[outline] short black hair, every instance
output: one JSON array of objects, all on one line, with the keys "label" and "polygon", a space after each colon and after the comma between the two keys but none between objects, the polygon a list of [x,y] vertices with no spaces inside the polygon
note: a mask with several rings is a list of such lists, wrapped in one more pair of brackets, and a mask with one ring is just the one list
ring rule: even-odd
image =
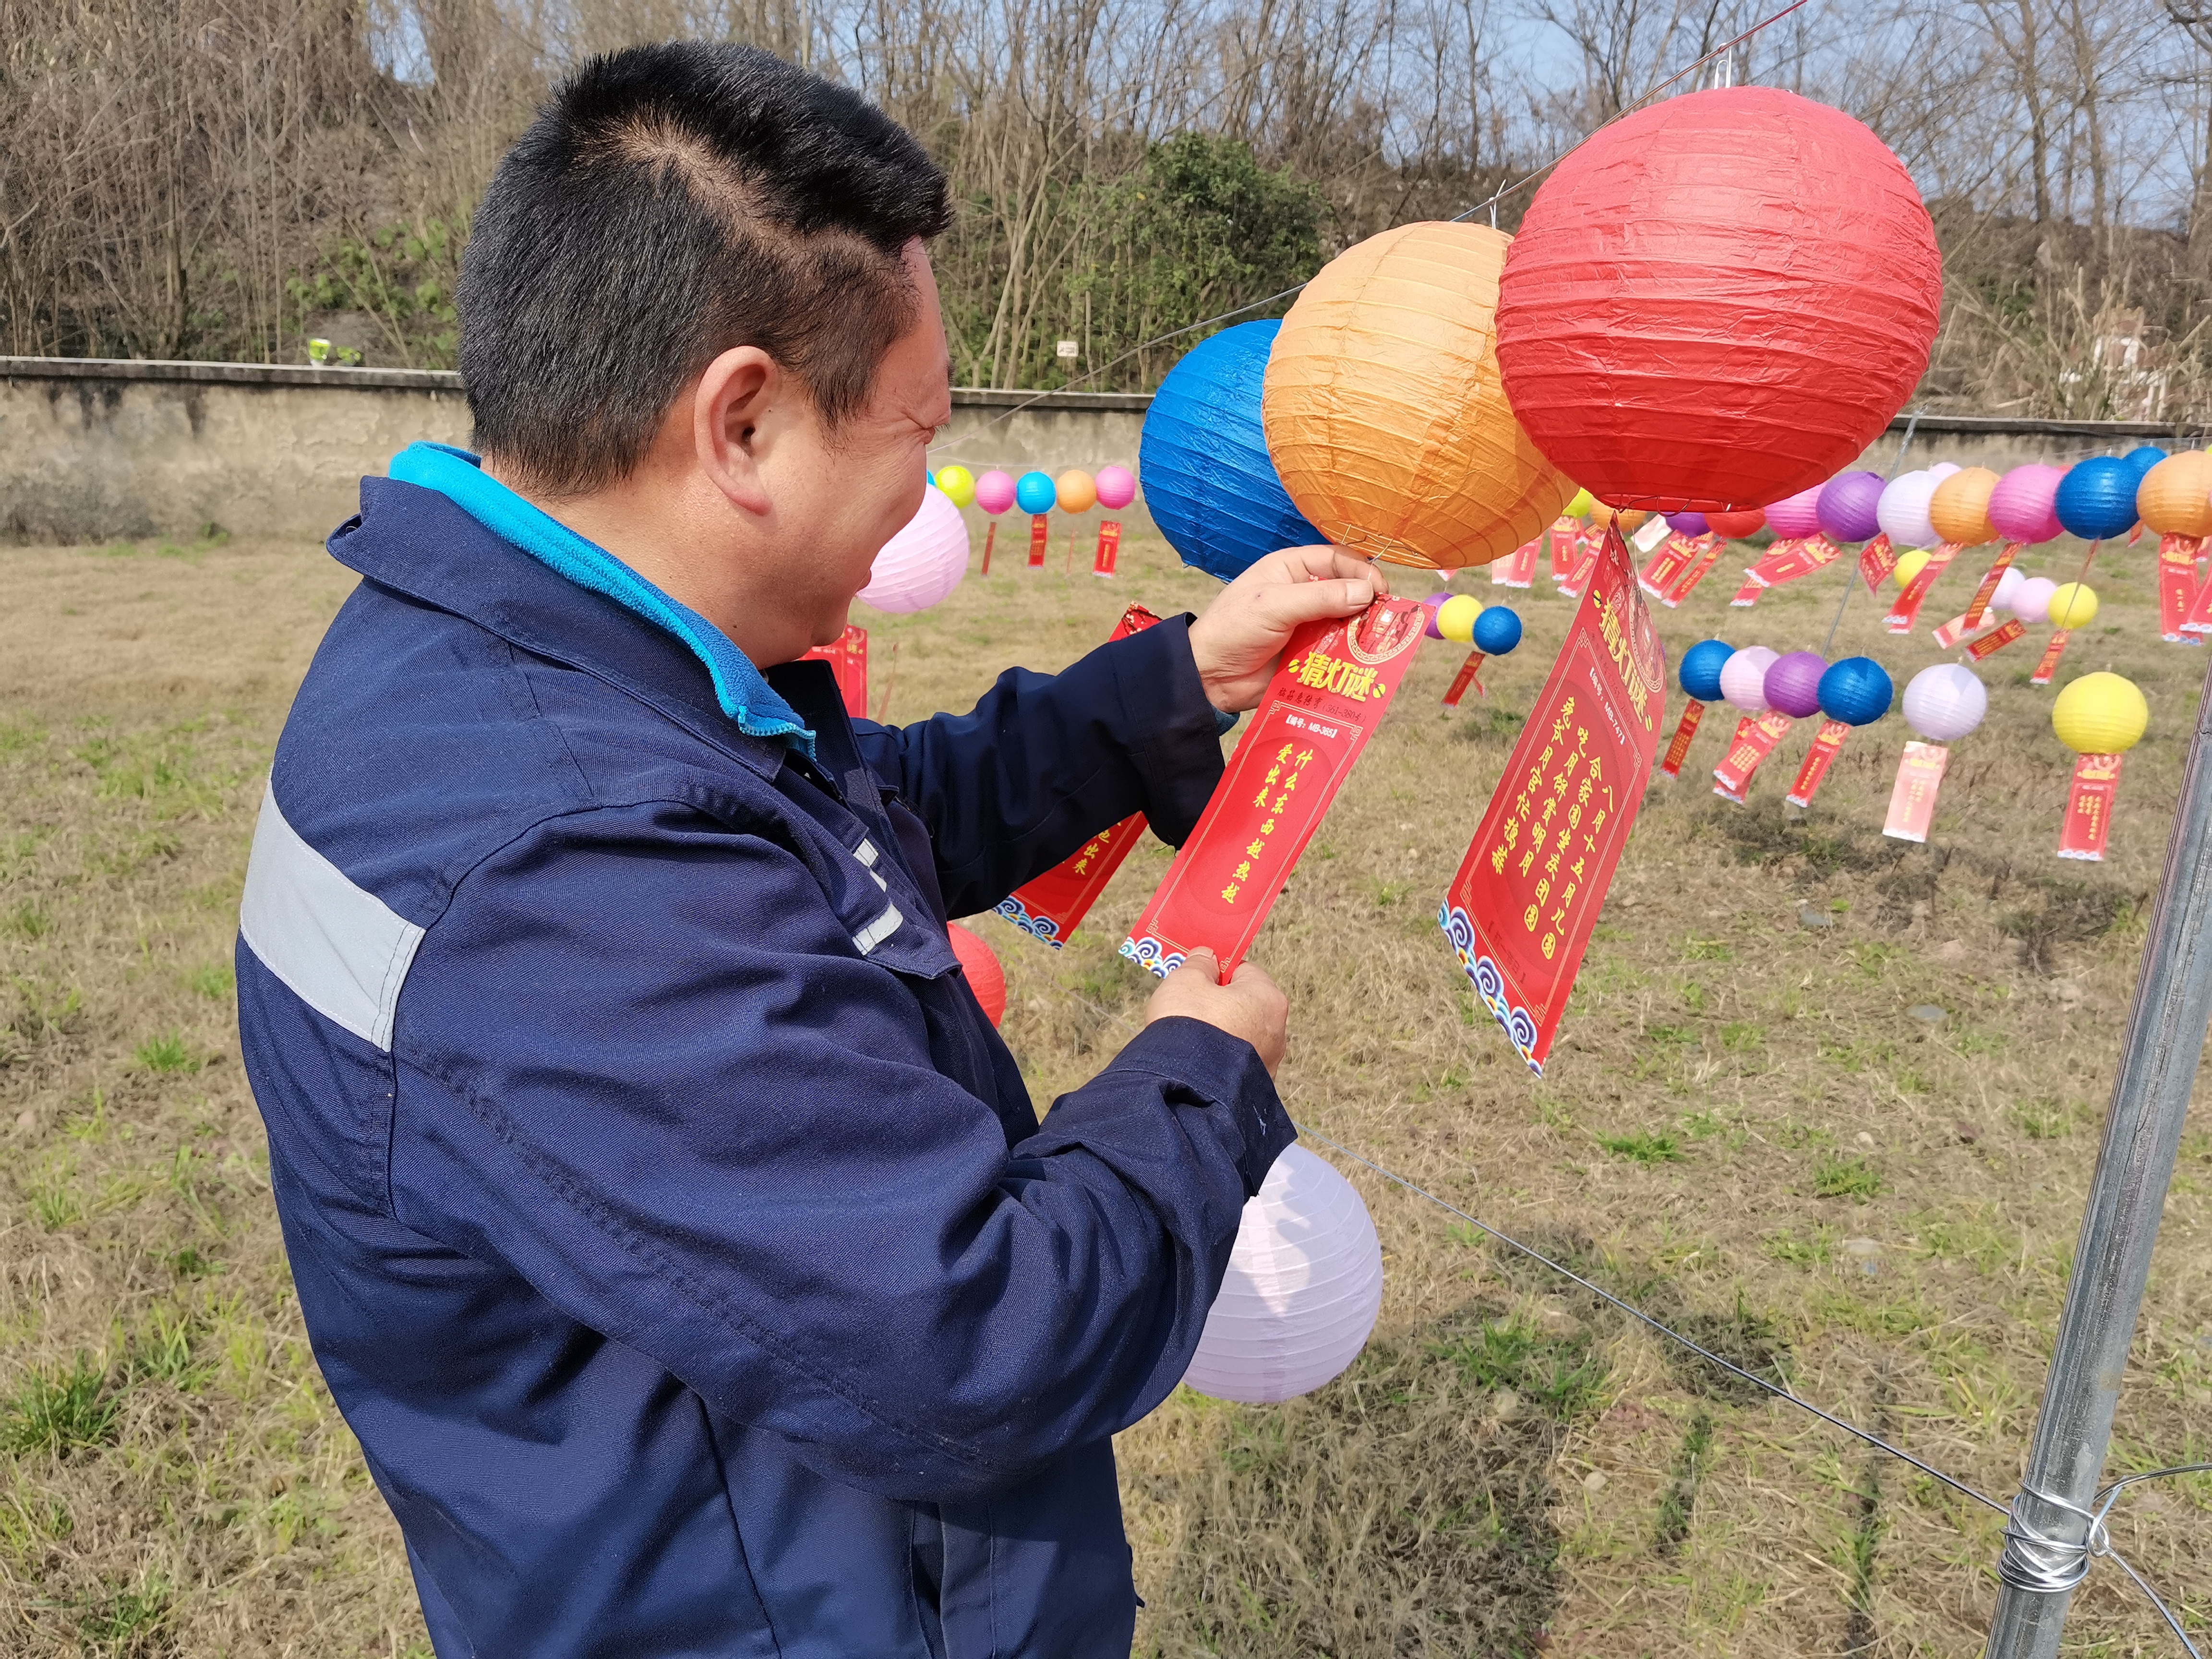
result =
[{"label": "short black hair", "polygon": [[755,344],[799,378],[832,430],[866,402],[880,358],[915,323],[918,298],[901,260],[907,243],[941,234],[951,220],[945,177],[911,135],[859,94],[754,47],[677,41],[596,57],[558,88],[500,167],[474,217],[459,283],[460,362],[479,447],[534,489],[555,495],[586,492],[626,477],[640,464],[678,392],[721,352]]}]

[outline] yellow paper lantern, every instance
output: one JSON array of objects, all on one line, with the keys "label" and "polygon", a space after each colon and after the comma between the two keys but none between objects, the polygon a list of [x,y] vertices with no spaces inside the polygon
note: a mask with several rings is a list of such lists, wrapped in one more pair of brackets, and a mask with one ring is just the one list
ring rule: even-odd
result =
[{"label": "yellow paper lantern", "polygon": [[2212,455],[2203,452],[2181,452],[2152,465],[2137,487],[2137,514],[2146,527],[2156,532],[2197,536],[2212,534]]},{"label": "yellow paper lantern", "polygon": [[1899,589],[1906,588],[1930,561],[1931,555],[1928,550],[1911,548],[1899,556],[1892,573]]},{"label": "yellow paper lantern", "polygon": [[1601,526],[1617,520],[1619,527],[1624,535],[1632,534],[1646,522],[1650,516],[1648,509],[1617,507],[1605,502],[1593,500],[1593,520]]},{"label": "yellow paper lantern", "polygon": [[1061,512],[1078,514],[1090,510],[1097,502],[1096,480],[1087,471],[1071,469],[1061,473],[1055,481],[1056,504]]},{"label": "yellow paper lantern", "polygon": [[1445,640],[1466,643],[1472,643],[1474,626],[1483,608],[1481,602],[1471,596],[1462,594],[1448,599],[1437,608],[1436,618],[1437,631]]},{"label": "yellow paper lantern", "polygon": [[1564,509],[1565,515],[1579,519],[1588,519],[1595,507],[1595,500],[1588,489],[1578,488]]},{"label": "yellow paper lantern", "polygon": [[1366,557],[1431,568],[1476,567],[1514,551],[1559,515],[1576,490],[1523,433],[1505,398],[1495,351],[1495,314],[1508,236],[1485,225],[1427,222],[1403,225],[1353,246],[1310,280],[1281,325],[1265,374],[1262,410],[1268,450],[1293,502],[1330,540]]},{"label": "yellow paper lantern", "polygon": [[964,466],[955,465],[939,469],[935,476],[936,486],[957,507],[964,507],[974,501],[975,492],[975,480],[971,471]]},{"label": "yellow paper lantern", "polygon": [[2063,629],[2073,629],[2087,626],[2095,617],[2099,609],[2099,601],[2094,591],[2079,581],[2061,585],[2053,591],[2049,608],[2049,620],[2053,627]]},{"label": "yellow paper lantern", "polygon": [[1942,540],[1965,546],[1975,545],[1996,539],[1998,533],[1989,520],[1988,509],[1991,495],[2000,480],[2000,475],[1989,469],[1977,466],[1962,469],[1942,478],[1936,485],[1929,502],[1928,517]]},{"label": "yellow paper lantern", "polygon": [[2139,741],[2147,728],[2148,712],[2145,697],[2132,682],[2115,673],[2099,672],[2080,677],[2062,690],[2053,704],[2051,719],[2054,732],[2063,744],[2077,753],[2114,754],[2124,752]]}]

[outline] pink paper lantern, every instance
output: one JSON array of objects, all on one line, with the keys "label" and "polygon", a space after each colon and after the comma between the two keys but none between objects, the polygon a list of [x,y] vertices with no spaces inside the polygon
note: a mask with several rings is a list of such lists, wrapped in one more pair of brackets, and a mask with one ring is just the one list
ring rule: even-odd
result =
[{"label": "pink paper lantern", "polygon": [[2011,608],[2014,616],[2024,623],[2039,624],[2049,621],[2051,601],[2058,585],[2049,578],[2032,577],[2022,580],[2011,600]]},{"label": "pink paper lantern", "polygon": [[860,603],[892,614],[908,614],[927,609],[947,597],[965,575],[969,551],[967,526],[959,508],[936,486],[926,486],[924,500],[915,516],[888,541],[875,560],[867,585],[857,596]]},{"label": "pink paper lantern", "polygon": [[1003,471],[994,469],[985,472],[975,479],[975,502],[988,514],[995,516],[1007,511],[1014,505],[1016,497],[1016,480]]},{"label": "pink paper lantern", "polygon": [[1735,651],[1721,667],[1720,680],[1723,699],[1743,713],[1755,715],[1767,709],[1765,685],[1766,672],[1778,659],[1778,653],[1765,647],[1748,647]]},{"label": "pink paper lantern", "polygon": [[1817,505],[1823,485],[1817,485],[1768,505],[1765,508],[1766,524],[1778,538],[1792,539],[1812,537],[1822,531]]},{"label": "pink paper lantern", "polygon": [[1100,468],[1095,480],[1098,506],[1109,510],[1119,510],[1127,506],[1135,497],[1138,480],[1130,470],[1115,464]]},{"label": "pink paper lantern", "polygon": [[2057,492],[2066,470],[2045,464],[2030,464],[2007,471],[1992,491],[1986,512],[1991,525],[2006,539],[2028,544],[2053,539],[2063,532],[2056,514]]}]

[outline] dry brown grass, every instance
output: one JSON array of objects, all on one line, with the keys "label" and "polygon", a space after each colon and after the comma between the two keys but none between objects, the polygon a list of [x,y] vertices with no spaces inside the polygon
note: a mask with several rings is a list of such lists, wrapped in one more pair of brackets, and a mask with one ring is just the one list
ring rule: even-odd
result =
[{"label": "dry brown grass", "polygon": [[[1526,646],[1487,674],[1489,703],[1455,714],[1437,706],[1457,652],[1431,647],[1276,912],[1257,952],[1293,997],[1292,1113],[1734,1351],[1781,1365],[1799,1388],[2001,1498],[2016,1474],[2038,1395],[2203,659],[2155,640],[2146,556],[2111,560],[2098,629],[2077,640],[2072,666],[2130,672],[2152,698],[2153,733],[2127,763],[2112,861],[2082,867],[2051,857],[2067,772],[2023,643],[1994,660],[1990,724],[1958,746],[1931,849],[1875,834],[1902,728],[1859,733],[1802,824],[1774,809],[1799,733],[1739,811],[1689,778],[1653,790],[1582,979],[1550,1079],[1529,1079],[1472,1000],[1433,913],[1568,618],[1564,601],[1525,595]],[[396,1536],[314,1372],[289,1295],[223,976],[258,784],[289,693],[349,577],[309,548],[11,551],[0,665],[0,945],[9,981],[0,1122],[11,1188],[0,1224],[0,1650],[40,1654],[404,1654],[422,1642]],[[1285,1407],[1251,1411],[1182,1395],[1121,1440],[1125,1492],[1146,1611],[1139,1650],[1161,1654],[1972,1655],[1989,1611],[1996,1520],[1777,1404],[1744,1401],[1648,1334],[1401,1191],[1353,1168],[1384,1237],[1389,1285],[1376,1342],[1344,1379]],[[1129,599],[1166,611],[1200,604],[1213,586],[1136,543],[1115,583],[1002,568],[926,617],[874,625],[878,690],[896,718],[961,704],[1008,661],[1049,668],[1089,647]],[[1084,1078],[1119,1044],[1150,983],[1113,952],[1168,856],[1148,843],[1063,954],[984,921],[1013,988],[1006,1030],[1041,1100]],[[2206,1453],[2212,1309],[2204,1243],[2212,1135],[2190,1134],[2122,1416],[2119,1459],[2134,1468]],[[2153,1576],[2212,1614],[2212,1482],[2135,1498],[2115,1536]],[[1674,650],[1708,630],[1782,647],[1820,643],[1838,590],[1820,577],[1732,614],[1722,577],[1662,623]],[[2151,1616],[2102,1571],[2076,1605],[2081,1652],[2161,1652]],[[1861,593],[1840,640],[1910,672],[1933,653],[1881,635]],[[33,1443],[58,1423],[93,1444]]]}]

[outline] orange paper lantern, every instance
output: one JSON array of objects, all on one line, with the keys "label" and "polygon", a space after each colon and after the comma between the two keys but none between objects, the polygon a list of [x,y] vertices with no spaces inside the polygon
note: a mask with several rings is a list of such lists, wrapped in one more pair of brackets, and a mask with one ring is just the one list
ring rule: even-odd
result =
[{"label": "orange paper lantern", "polygon": [[1966,546],[1978,544],[1996,539],[1998,532],[1990,520],[1988,510],[1992,494],[2000,480],[1999,475],[1988,468],[1966,467],[1942,478],[1933,491],[1929,507],[1929,521],[1943,541]]},{"label": "orange paper lantern", "polygon": [[1091,474],[1080,469],[1071,469],[1061,473],[1055,481],[1056,506],[1064,513],[1079,514],[1088,511],[1097,502],[1096,483]]},{"label": "orange paper lantern", "polygon": [[2155,532],[2197,536],[2212,534],[2212,455],[2201,451],[2183,451],[2155,464],[2143,477],[2136,494],[2137,514],[2144,526]]},{"label": "orange paper lantern", "polygon": [[1516,550],[1560,514],[1576,488],[1535,449],[1504,398],[1495,350],[1494,313],[1509,236],[1483,225],[1423,222],[1389,230],[1347,249],[1310,282],[1281,325],[1266,372],[1261,410],[1269,453],[1294,503],[1331,540],[1366,557],[1434,569],[1480,566]]},{"label": "orange paper lantern", "polygon": [[1642,526],[1650,517],[1649,511],[1640,508],[1615,507],[1609,503],[1599,501],[1595,504],[1592,521],[1600,526],[1617,520],[1619,529],[1625,535],[1632,533]]}]

